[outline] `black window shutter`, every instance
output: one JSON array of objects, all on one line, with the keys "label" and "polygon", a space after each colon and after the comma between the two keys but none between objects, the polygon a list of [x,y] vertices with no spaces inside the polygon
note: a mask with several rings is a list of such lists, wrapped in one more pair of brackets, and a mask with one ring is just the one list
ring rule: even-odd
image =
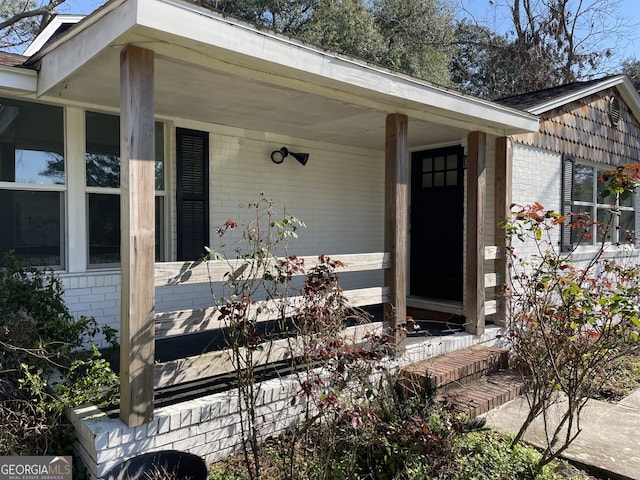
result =
[{"label": "black window shutter", "polygon": [[566,220],[561,230],[561,251],[572,251],[572,237],[571,218],[570,214],[573,209],[574,176],[575,158],[570,155],[563,155],[562,160],[562,200],[561,213],[565,216]]},{"label": "black window shutter", "polygon": [[176,129],[177,164],[177,186],[176,190],[177,222],[177,260],[198,260],[205,252],[204,248],[209,242],[209,187],[208,163],[209,153],[209,140],[207,132],[184,129]]}]

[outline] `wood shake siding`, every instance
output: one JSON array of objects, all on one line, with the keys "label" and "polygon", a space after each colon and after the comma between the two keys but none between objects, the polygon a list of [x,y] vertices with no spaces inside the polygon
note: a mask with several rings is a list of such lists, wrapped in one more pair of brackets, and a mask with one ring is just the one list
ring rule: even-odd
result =
[{"label": "wood shake siding", "polygon": [[[640,160],[640,125],[624,101],[613,87],[546,112],[542,113],[539,132],[513,136],[516,142],[558,153],[570,153],[582,159],[614,165],[636,162]],[[620,116],[618,124],[614,125],[609,114],[610,102],[613,96],[617,97],[620,107]]]}]

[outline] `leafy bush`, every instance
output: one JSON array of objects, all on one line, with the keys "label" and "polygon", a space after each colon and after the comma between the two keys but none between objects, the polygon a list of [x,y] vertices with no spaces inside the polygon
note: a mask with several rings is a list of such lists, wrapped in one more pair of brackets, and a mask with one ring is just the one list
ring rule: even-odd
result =
[{"label": "leafy bush", "polygon": [[[271,440],[262,446],[260,478],[267,480],[295,479],[300,480],[370,480],[513,480],[547,480],[566,477],[555,475],[555,464],[547,465],[538,472],[537,467],[541,454],[532,447],[520,444],[512,446],[510,437],[484,428],[484,423],[450,411],[433,401],[432,396],[407,397],[391,376],[366,398],[359,398],[359,409],[346,405],[342,414],[332,421],[315,424],[302,436],[294,433]],[[211,467],[209,480],[245,480],[249,479],[242,458],[235,456]],[[358,418],[362,421],[353,423],[353,412],[356,411],[369,413]]]},{"label": "leafy bush", "polygon": [[[33,268],[23,268],[12,254],[7,253],[0,264],[0,416],[3,420],[0,430],[0,455],[15,455],[69,454],[72,443],[72,429],[65,421],[63,413],[66,408],[90,401],[98,404],[112,400],[117,388],[118,379],[91,340],[101,333],[115,347],[113,328],[99,328],[94,319],[83,317],[75,319],[64,304],[62,283],[53,273]],[[67,379],[54,383],[55,377]],[[85,351],[87,343],[92,347]]]},{"label": "leafy bush", "polygon": [[[383,369],[381,360],[387,351],[384,334],[371,334],[363,344],[351,345],[341,334],[346,325],[359,317],[343,296],[336,271],[344,264],[321,254],[312,267],[304,266],[304,260],[288,253],[288,240],[296,237],[300,221],[288,215],[281,221],[274,221],[271,201],[263,198],[249,206],[252,219],[237,233],[238,223],[229,220],[217,229],[220,239],[233,232],[240,239],[234,248],[235,258],[228,260],[229,272],[214,302],[227,329],[237,379],[244,450],[242,454],[212,468],[211,480],[298,479],[369,479],[384,480],[407,479],[552,479],[550,467],[543,467],[548,460],[533,449],[491,432],[471,433],[484,427],[484,422],[454,413],[435,403],[431,391],[414,390],[411,385],[399,384],[392,374],[375,384],[371,379]],[[261,392],[256,368],[258,356],[271,351],[273,338],[282,339],[270,333],[286,334],[289,350],[303,365],[297,372],[299,390],[291,403],[305,402],[303,419],[287,434],[263,444],[256,408]],[[279,331],[266,332],[261,329],[259,316],[270,308],[279,315]],[[210,258],[225,259],[223,243],[220,250],[209,249]],[[616,313],[626,312],[628,304],[618,300]],[[508,224],[515,236],[522,232],[517,224]],[[261,302],[262,298],[279,301],[275,305]],[[296,282],[293,277],[304,276],[304,280]],[[537,283],[548,281],[546,276]],[[514,295],[513,303],[521,298]]]},{"label": "leafy bush", "polygon": [[486,430],[470,432],[456,438],[453,449],[453,457],[458,470],[454,473],[449,472],[445,478],[449,480],[497,480],[528,479],[545,480],[554,478],[553,473],[549,467],[544,468],[539,473],[536,468],[540,458],[540,453],[531,446],[520,444],[511,447],[509,438],[493,431]]},{"label": "leafy bush", "polygon": [[[287,452],[295,454],[295,458],[285,458],[281,463],[286,474],[279,476],[265,474],[262,478],[357,479],[375,478],[379,480],[409,478],[435,478],[436,474],[451,471],[451,445],[456,435],[472,427],[467,417],[456,415],[434,402],[432,394],[428,391],[425,395],[408,396],[394,375],[388,375],[384,380],[363,390],[364,394],[348,398],[334,396],[335,409],[313,425],[302,425],[288,435],[280,438],[275,444],[281,457],[286,457]],[[305,428],[304,435],[299,434],[301,428]],[[306,461],[300,462],[301,455]],[[296,468],[290,469],[292,463]]]},{"label": "leafy bush", "polygon": [[[640,295],[640,266],[604,258],[606,244],[602,245],[584,265],[575,265],[569,253],[558,252],[552,233],[567,222],[566,217],[537,204],[522,206],[514,205],[511,219],[505,223],[511,259],[510,278],[512,287],[507,296],[512,322],[508,335],[512,351],[512,363],[524,373],[529,412],[513,443],[518,443],[534,420],[539,417],[544,420],[547,444],[539,463],[540,467],[560,455],[581,433],[580,417],[588,399],[597,396],[605,384],[616,372],[618,359],[639,348],[640,320],[638,313],[638,299]],[[513,246],[515,239],[528,240],[536,246],[537,254],[527,258],[519,258]],[[558,404],[561,399],[566,399],[558,421],[552,422],[546,413],[551,405]],[[593,223],[589,218],[570,224],[583,231],[591,229]],[[597,225],[606,232],[613,228],[611,223]]]},{"label": "leafy bush", "polygon": [[[244,206],[246,221],[228,220],[216,229],[220,245],[208,248],[208,259],[227,261],[229,271],[220,285],[212,285],[213,300],[225,328],[235,374],[239,403],[240,424],[247,474],[250,479],[261,478],[263,451],[260,447],[262,421],[257,415],[257,405],[261,395],[261,363],[284,344],[295,361],[299,391],[291,403],[303,402],[304,414],[297,432],[304,438],[307,429],[320,420],[331,423],[348,418],[350,422],[362,422],[361,416],[369,415],[368,407],[351,399],[359,396],[367,386],[366,378],[371,374],[380,357],[373,347],[365,349],[353,345],[342,335],[346,325],[370,320],[369,316],[348,304],[339,285],[338,268],[346,266],[340,261],[321,254],[313,266],[305,265],[305,259],[289,253],[289,242],[298,237],[297,231],[305,224],[295,217],[287,214],[277,220],[272,201],[261,194],[260,200]],[[289,461],[289,470],[293,472],[294,462]],[[291,459],[291,455],[283,455],[282,459]],[[268,322],[264,320],[265,315],[271,317]],[[378,351],[383,347],[378,340]]]}]

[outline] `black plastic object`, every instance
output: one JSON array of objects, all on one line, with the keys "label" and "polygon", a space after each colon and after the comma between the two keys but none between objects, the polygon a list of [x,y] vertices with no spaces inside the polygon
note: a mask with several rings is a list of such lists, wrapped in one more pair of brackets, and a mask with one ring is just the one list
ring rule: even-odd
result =
[{"label": "black plastic object", "polygon": [[115,466],[101,478],[108,480],[148,480],[152,479],[195,480],[207,480],[207,469],[205,461],[200,456],[175,450],[162,451],[146,453],[129,459]]}]

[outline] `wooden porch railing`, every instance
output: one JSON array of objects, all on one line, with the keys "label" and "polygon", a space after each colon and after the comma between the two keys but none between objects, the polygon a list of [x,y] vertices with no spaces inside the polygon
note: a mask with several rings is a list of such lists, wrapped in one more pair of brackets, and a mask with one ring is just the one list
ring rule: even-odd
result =
[{"label": "wooden porch railing", "polygon": [[480,335],[484,333],[486,316],[492,315],[493,323],[500,326],[506,326],[506,319],[500,297],[504,280],[505,265],[503,256],[498,246],[484,246],[477,249],[483,254],[478,256],[474,261],[467,261],[466,296],[465,306],[467,326],[466,331],[475,335]]},{"label": "wooden porch railing", "polygon": [[[155,387],[160,388],[219,375],[233,371],[231,348],[225,349],[156,364],[154,368]],[[155,287],[182,285],[192,285],[213,282],[223,282],[227,274],[241,262],[215,261],[185,263],[181,262],[159,263],[155,265]],[[225,327],[217,310],[212,307],[203,309],[189,309],[158,313],[155,317],[155,336],[164,338],[209,331]],[[337,273],[368,271],[382,271],[391,267],[391,253],[331,255],[333,259],[338,259],[346,265],[338,269]],[[257,364],[269,363],[294,357],[300,343],[286,338],[266,343],[259,353],[254,355]],[[390,301],[388,287],[372,287],[345,291],[344,295],[352,306],[360,307],[385,303]],[[279,318],[280,314],[277,301],[262,301],[251,306],[258,322],[265,322]],[[381,330],[382,324],[378,323],[348,327],[343,334],[355,343],[362,340],[365,334],[373,330]],[[293,314],[302,301],[300,297],[286,299],[286,314]],[[306,270],[317,264],[318,257],[303,257]]]},{"label": "wooden porch railing", "polygon": [[[501,275],[497,272],[485,272],[484,278],[485,296],[485,315],[492,315],[498,312],[499,303],[498,299],[494,299],[488,300],[487,289],[498,287],[501,281]],[[500,251],[498,246],[485,246],[485,255],[484,259],[487,261],[494,261],[500,259]]]}]

